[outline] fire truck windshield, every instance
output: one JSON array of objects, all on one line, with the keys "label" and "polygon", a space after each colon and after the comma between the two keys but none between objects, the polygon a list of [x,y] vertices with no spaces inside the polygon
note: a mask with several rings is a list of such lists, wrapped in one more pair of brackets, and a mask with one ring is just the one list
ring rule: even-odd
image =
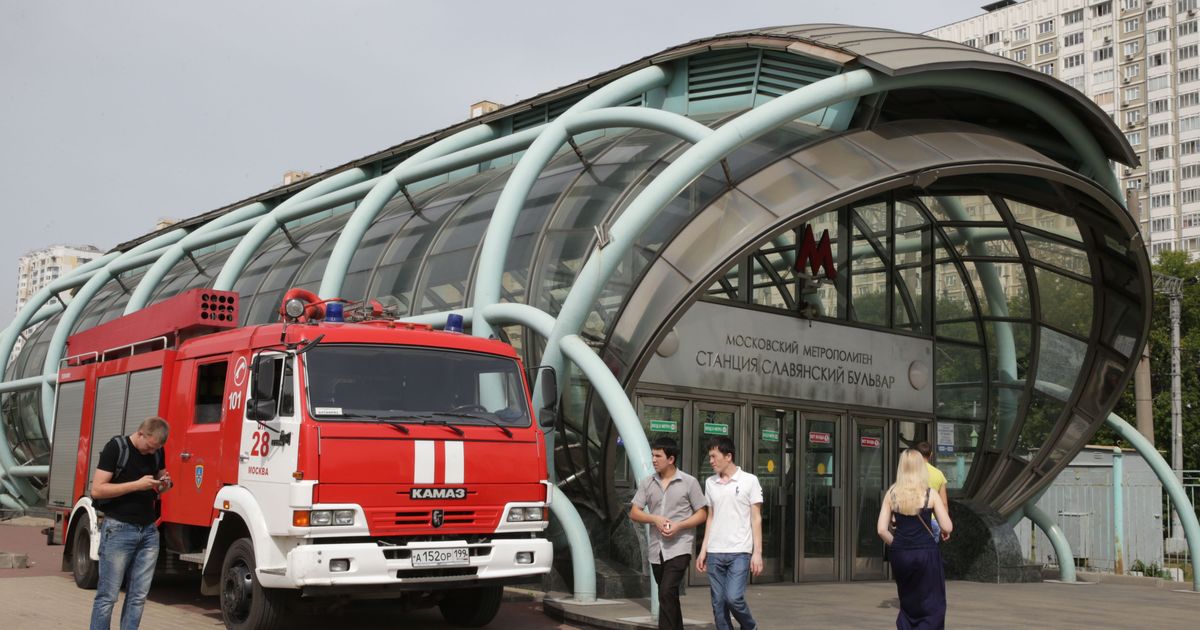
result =
[{"label": "fire truck windshield", "polygon": [[504,357],[459,351],[401,346],[370,346],[324,343],[305,354],[309,411],[316,420],[410,422],[416,424],[437,422],[452,425],[495,425],[503,427],[523,427],[531,424],[518,362]]}]

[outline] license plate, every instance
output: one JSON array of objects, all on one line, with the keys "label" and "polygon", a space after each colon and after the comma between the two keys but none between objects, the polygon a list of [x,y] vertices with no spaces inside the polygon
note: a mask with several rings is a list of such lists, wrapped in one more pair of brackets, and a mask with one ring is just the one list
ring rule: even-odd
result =
[{"label": "license plate", "polygon": [[458,547],[454,548],[413,550],[411,558],[413,567],[431,567],[468,565],[470,561],[469,550],[465,547]]}]

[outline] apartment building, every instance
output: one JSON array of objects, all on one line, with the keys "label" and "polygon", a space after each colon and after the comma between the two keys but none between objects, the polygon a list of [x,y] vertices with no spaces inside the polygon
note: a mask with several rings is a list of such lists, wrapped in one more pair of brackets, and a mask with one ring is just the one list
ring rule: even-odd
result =
[{"label": "apartment building", "polygon": [[1116,174],[1125,186],[1153,258],[1168,250],[1184,250],[1200,258],[1200,0],[1004,0],[984,6],[984,14],[926,32],[929,36],[970,45],[1019,62],[1059,79],[1087,95],[1114,119],[1140,157],[1140,167],[1120,167]]},{"label": "apartment building", "polygon": [[28,252],[18,259],[18,274],[16,311],[20,311],[30,297],[63,274],[102,255],[101,250],[89,245],[80,246],[55,245],[42,249]]}]

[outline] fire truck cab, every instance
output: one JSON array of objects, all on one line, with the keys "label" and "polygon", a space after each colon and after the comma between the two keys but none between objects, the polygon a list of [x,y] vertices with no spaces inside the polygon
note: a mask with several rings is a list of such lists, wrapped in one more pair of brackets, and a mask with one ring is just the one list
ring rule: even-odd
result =
[{"label": "fire truck cab", "polygon": [[171,427],[164,458],[175,487],[161,495],[159,570],[194,572],[205,594],[220,595],[223,619],[228,628],[274,628],[295,599],[396,597],[406,606],[438,605],[448,622],[466,626],[485,625],[497,613],[504,583],[525,581],[550,571],[552,548],[545,536],[552,487],[548,484],[544,436],[532,420],[526,375],[513,347],[501,342],[378,317],[346,322],[339,304],[323,304],[307,291],[289,291],[278,324],[238,327],[238,297],[235,293],[198,289],[72,336],[59,376],[48,503],[58,513],[50,543],[65,544],[64,563],[81,587],[96,586],[100,512],[89,497],[89,485],[102,448],[114,435],[130,435],[147,416],[161,415]]}]

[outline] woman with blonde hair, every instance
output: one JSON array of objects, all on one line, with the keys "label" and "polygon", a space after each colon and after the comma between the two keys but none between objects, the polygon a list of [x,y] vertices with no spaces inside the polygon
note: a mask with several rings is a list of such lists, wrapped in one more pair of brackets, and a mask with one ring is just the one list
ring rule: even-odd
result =
[{"label": "woman with blonde hair", "polygon": [[945,628],[946,607],[944,568],[939,546],[939,539],[930,523],[930,515],[935,515],[941,527],[940,540],[948,540],[954,527],[946,507],[937,494],[930,491],[927,468],[923,456],[916,449],[907,449],[901,456],[894,485],[886,491],[877,522],[877,532],[888,547],[888,556],[899,595],[900,609],[897,619],[897,628],[903,630],[914,629],[929,630]]}]

